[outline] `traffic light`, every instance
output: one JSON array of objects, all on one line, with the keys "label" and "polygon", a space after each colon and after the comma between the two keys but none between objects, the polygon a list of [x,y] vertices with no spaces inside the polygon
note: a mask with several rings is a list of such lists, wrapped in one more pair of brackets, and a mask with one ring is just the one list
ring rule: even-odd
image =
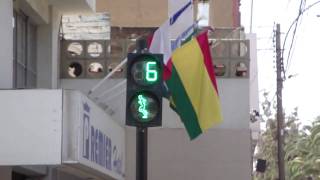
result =
[{"label": "traffic light", "polygon": [[163,57],[161,54],[139,53],[129,53],[127,57],[128,60],[127,65],[127,84],[126,117],[126,125],[130,126],[149,127],[161,126],[162,122],[161,120],[162,114],[162,88],[163,84],[162,75],[163,66],[162,63]]}]

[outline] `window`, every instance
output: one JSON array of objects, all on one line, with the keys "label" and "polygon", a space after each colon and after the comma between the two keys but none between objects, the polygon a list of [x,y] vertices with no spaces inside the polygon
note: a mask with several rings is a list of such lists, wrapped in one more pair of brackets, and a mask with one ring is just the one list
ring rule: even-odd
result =
[{"label": "window", "polygon": [[198,7],[197,20],[199,20],[199,26],[204,27],[209,25],[209,2],[205,1],[201,1],[198,3]]},{"label": "window", "polygon": [[13,25],[13,46],[14,76],[14,84],[15,88],[36,88],[37,75],[36,60],[36,44],[37,38],[36,40],[37,29],[35,25],[30,22],[28,17],[21,12],[14,12]]}]

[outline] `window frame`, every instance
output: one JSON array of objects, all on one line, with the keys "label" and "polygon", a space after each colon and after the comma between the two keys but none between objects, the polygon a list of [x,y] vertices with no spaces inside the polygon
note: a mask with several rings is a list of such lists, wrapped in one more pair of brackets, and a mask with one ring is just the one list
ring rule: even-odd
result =
[{"label": "window frame", "polygon": [[[14,26],[13,29],[13,84],[14,88],[19,89],[29,89],[37,87],[37,28],[36,24],[32,23],[29,17],[21,11],[15,10],[13,12]],[[33,36],[30,34],[33,33]]]}]

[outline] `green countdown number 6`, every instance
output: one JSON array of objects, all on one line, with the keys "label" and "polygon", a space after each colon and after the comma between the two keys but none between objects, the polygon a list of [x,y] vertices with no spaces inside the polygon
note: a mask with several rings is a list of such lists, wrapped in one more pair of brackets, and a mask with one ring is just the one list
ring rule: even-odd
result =
[{"label": "green countdown number 6", "polygon": [[151,62],[147,62],[146,65],[146,80],[150,82],[154,82],[157,81],[158,77],[158,73],[156,69],[156,62],[152,61]]}]

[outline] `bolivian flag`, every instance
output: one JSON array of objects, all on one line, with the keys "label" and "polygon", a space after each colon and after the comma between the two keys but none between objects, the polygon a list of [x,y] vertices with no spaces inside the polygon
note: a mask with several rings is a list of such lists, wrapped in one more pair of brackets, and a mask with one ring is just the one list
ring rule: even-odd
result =
[{"label": "bolivian flag", "polygon": [[222,120],[221,110],[218,93],[217,85],[211,57],[209,47],[207,32],[204,32],[191,40],[173,52],[171,59],[169,62],[169,68],[171,71],[171,76],[166,82],[172,97],[173,102],[176,110],[184,124],[187,131],[192,140],[216,124],[220,123]]}]

